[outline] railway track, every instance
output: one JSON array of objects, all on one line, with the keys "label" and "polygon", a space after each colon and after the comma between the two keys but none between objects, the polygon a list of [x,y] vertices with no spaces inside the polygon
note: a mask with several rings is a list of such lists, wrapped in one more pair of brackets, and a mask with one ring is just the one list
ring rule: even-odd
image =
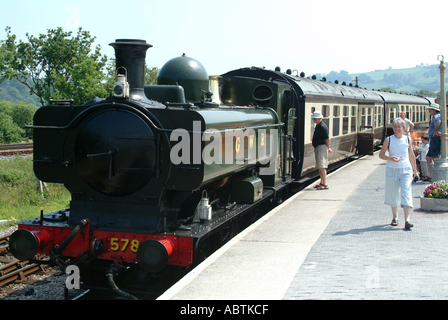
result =
[{"label": "railway track", "polygon": [[0,156],[9,156],[17,154],[29,154],[33,153],[33,143],[31,142],[29,143],[5,144],[1,145],[0,146]]}]

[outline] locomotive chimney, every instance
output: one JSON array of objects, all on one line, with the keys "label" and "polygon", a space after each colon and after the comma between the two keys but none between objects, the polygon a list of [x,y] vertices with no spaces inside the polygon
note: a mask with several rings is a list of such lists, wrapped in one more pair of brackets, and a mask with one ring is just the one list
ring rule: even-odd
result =
[{"label": "locomotive chimney", "polygon": [[[116,72],[119,74],[123,74],[127,77],[127,81],[130,87],[129,98],[136,100],[148,101],[144,93],[145,60],[146,56],[146,50],[152,46],[151,44],[147,44],[145,40],[129,39],[118,39],[113,43],[108,44],[115,48],[116,64]],[[118,96],[115,92],[115,96]]]}]

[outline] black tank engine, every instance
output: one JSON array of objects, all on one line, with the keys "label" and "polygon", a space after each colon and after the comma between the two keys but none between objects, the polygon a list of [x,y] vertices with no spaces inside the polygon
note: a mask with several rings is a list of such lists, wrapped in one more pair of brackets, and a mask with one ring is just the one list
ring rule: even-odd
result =
[{"label": "black tank engine", "polygon": [[[31,260],[36,253],[48,254],[53,262],[64,268],[71,264],[79,265],[86,282],[89,277],[89,270],[99,270],[105,274],[110,267],[118,264],[140,273],[159,273],[169,267],[188,267],[202,260],[259,217],[258,205],[277,201],[291,179],[291,171],[292,141],[285,136],[295,128],[285,129],[277,113],[282,109],[293,116],[294,112],[287,112],[291,105],[284,92],[289,87],[262,81],[251,81],[252,88],[245,104],[238,105],[231,103],[233,92],[240,84],[218,78],[210,78],[199,62],[184,55],[168,62],[159,73],[159,85],[144,87],[144,71],[146,51],[152,46],[141,40],[120,39],[110,45],[114,47],[116,56],[116,82],[110,97],[100,101],[92,101],[80,106],[57,104],[39,108],[34,119],[34,172],[41,181],[65,184],[72,197],[69,208],[21,222],[10,240],[11,252],[20,260]],[[222,104],[219,92],[225,95],[227,104]]]}]

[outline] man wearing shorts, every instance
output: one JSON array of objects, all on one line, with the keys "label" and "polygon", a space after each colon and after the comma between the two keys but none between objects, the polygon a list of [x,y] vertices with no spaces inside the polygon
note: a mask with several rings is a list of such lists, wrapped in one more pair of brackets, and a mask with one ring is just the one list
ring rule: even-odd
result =
[{"label": "man wearing shorts", "polygon": [[314,187],[318,190],[324,190],[329,188],[327,181],[327,173],[326,169],[328,166],[328,154],[333,152],[330,146],[330,141],[329,137],[328,128],[326,124],[322,120],[322,113],[319,111],[314,111],[312,118],[316,125],[315,130],[313,135],[312,144],[314,148],[315,155],[316,165],[319,171],[320,178],[321,180],[319,184]]},{"label": "man wearing shorts", "polygon": [[401,111],[400,116],[404,121],[406,125],[405,131],[403,133],[404,135],[409,136],[410,136],[410,132],[412,131],[414,127],[414,123],[408,119],[407,120],[406,113]]},{"label": "man wearing shorts", "polygon": [[441,121],[440,108],[438,104],[431,104],[428,108],[429,112],[432,117],[432,120],[428,131],[428,135],[430,140],[430,144],[428,152],[426,156],[428,169],[429,169],[429,178],[430,182],[432,178],[432,170],[431,166],[434,162],[433,160],[440,157],[441,149]]}]

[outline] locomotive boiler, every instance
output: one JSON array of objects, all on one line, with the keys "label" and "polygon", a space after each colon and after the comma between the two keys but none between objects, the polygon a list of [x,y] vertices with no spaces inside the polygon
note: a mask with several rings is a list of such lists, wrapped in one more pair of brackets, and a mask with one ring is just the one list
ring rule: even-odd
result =
[{"label": "locomotive boiler", "polygon": [[[259,217],[259,210],[250,210],[264,201],[277,200],[290,175],[291,167],[285,165],[285,156],[290,157],[292,143],[285,141],[284,128],[276,109],[286,103],[281,86],[259,81],[250,95],[250,101],[243,105],[223,104],[220,100],[221,89],[229,102],[235,96],[233,84],[223,85],[218,76],[210,79],[202,65],[197,61],[184,55],[168,62],[160,71],[158,86],[144,86],[144,71],[146,52],[151,46],[142,40],[119,39],[110,44],[116,51],[116,82],[109,98],[77,106],[60,103],[39,108],[34,117],[34,171],[38,179],[47,182],[62,183],[71,193],[71,207],[19,223],[19,229],[10,237],[11,252],[20,260],[31,260],[37,252],[49,255],[52,262],[64,268],[71,264],[79,265],[83,282],[88,283],[124,269],[122,280],[162,272],[168,267],[188,267],[202,260]],[[266,104],[275,99],[274,109]],[[288,131],[293,130],[291,122]]]}]

